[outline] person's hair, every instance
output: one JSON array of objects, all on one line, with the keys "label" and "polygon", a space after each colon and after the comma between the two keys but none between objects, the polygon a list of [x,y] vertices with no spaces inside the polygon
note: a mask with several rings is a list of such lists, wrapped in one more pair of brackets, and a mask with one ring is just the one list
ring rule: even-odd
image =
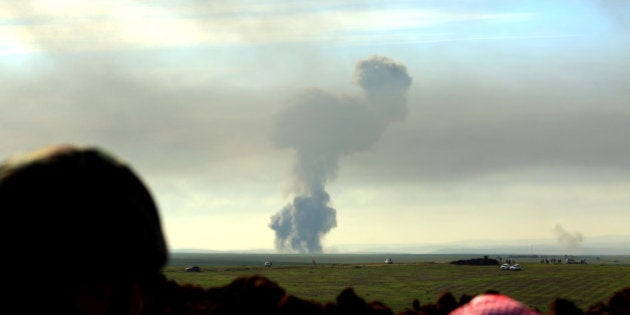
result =
[{"label": "person's hair", "polygon": [[131,168],[100,148],[63,145],[48,148],[6,160],[0,167],[0,208],[4,217],[5,229],[10,228],[10,233],[3,231],[5,236],[4,257],[10,257],[20,270],[31,273],[36,272],[44,278],[75,279],[140,279],[158,274],[168,259],[167,249],[156,204],[147,188]]}]

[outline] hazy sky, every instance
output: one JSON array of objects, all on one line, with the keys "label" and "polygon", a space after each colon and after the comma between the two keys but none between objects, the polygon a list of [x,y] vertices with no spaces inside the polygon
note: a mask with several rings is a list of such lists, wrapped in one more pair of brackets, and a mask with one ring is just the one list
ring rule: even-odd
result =
[{"label": "hazy sky", "polygon": [[324,251],[343,250],[347,244],[422,244],[484,239],[502,240],[571,238],[586,244],[590,238],[611,235],[630,237],[630,4],[626,1],[439,1],[0,1],[0,156],[5,157],[51,144],[66,143],[101,146],[129,162],[147,183],[157,200],[170,247],[239,250],[274,248],[275,231],[269,227],[273,216],[297,197],[295,170],[304,151],[299,146],[283,144],[278,135],[338,140],[352,130],[363,131],[363,119],[353,114],[293,114],[307,122],[322,121],[324,133],[311,134],[321,129],[279,128],[291,107],[306,105],[305,95],[319,95],[313,106],[361,106],[371,103],[354,76],[356,65],[376,55],[393,61],[412,78],[406,96],[406,114],[382,122],[370,141],[337,150],[336,164],[322,180],[336,214],[336,224],[320,239]]}]

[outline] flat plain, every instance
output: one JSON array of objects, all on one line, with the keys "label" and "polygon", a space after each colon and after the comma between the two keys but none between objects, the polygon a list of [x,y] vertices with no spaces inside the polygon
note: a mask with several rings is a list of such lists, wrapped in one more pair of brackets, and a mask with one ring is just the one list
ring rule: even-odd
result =
[{"label": "flat plain", "polygon": [[[314,258],[307,255],[291,255],[277,256],[271,267],[264,267],[265,255],[175,255],[164,271],[167,278],[182,284],[187,283],[205,288],[223,286],[240,276],[262,275],[279,284],[287,293],[301,298],[325,303],[335,301],[337,295],[345,288],[351,287],[361,297],[367,301],[382,301],[396,313],[410,308],[414,299],[418,299],[421,304],[435,303],[442,292],[452,292],[458,300],[462,295],[474,295],[490,290],[499,291],[543,312],[547,311],[550,303],[557,297],[571,300],[583,310],[598,302],[606,302],[613,293],[630,286],[630,256],[590,257],[587,264],[542,264],[539,258],[531,257],[512,258],[524,268],[520,271],[499,270],[499,266],[481,266],[455,265],[448,262],[464,257],[475,258],[471,255],[450,256],[446,255],[393,255],[394,263],[388,265],[379,260],[384,255],[327,255]],[[194,265],[201,267],[201,272],[185,272],[185,266]]]}]

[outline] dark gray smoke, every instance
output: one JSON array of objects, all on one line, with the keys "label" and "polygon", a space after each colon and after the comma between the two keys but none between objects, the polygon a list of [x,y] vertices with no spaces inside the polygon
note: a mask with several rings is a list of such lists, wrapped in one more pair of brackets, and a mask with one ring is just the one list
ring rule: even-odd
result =
[{"label": "dark gray smoke", "polygon": [[406,114],[406,94],[412,80],[407,73],[405,66],[388,58],[380,56],[374,56],[357,63],[355,70],[355,81],[362,87],[365,94],[365,101],[333,95],[320,90],[307,91],[296,97],[286,109],[279,114],[273,138],[279,148],[292,148],[296,150],[296,162],[294,167],[293,200],[271,218],[270,228],[274,230],[276,235],[275,246],[278,251],[307,253],[322,252],[321,238],[337,225],[336,218],[336,210],[330,206],[330,196],[325,190],[326,184],[336,176],[340,156],[367,149],[379,139],[389,122],[403,120]]}]

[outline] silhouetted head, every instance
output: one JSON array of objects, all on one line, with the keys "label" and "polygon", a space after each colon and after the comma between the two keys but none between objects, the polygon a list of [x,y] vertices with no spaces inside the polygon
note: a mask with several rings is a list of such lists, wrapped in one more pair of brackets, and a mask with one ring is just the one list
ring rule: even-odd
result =
[{"label": "silhouetted head", "polygon": [[157,208],[147,188],[129,167],[102,149],[90,147],[56,146],[12,158],[0,165],[0,206],[5,224],[12,229],[9,235],[5,230],[5,255],[13,258],[17,269],[37,272],[41,279],[56,278],[72,280],[79,279],[146,278],[158,273],[167,261],[167,250]]}]

